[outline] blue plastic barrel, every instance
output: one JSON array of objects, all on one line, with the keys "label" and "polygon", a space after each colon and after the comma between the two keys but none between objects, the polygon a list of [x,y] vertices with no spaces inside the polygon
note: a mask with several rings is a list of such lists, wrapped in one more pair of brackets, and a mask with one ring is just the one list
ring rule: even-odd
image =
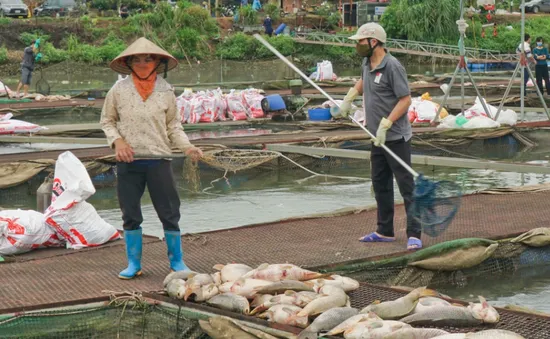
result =
[{"label": "blue plastic barrel", "polygon": [[282,97],[278,94],[272,94],[274,95],[269,95],[265,97],[262,101],[262,109],[266,112],[277,111],[286,109],[286,106],[284,101]]},{"label": "blue plastic barrel", "polygon": [[282,33],[286,26],[287,25],[283,23],[278,26],[278,27],[274,32],[275,35],[278,35]]}]

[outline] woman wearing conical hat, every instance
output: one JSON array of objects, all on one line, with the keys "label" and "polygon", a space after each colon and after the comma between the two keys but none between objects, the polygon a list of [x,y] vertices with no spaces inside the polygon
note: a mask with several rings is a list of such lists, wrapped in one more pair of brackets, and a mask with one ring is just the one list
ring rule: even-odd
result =
[{"label": "woman wearing conical hat", "polygon": [[[147,39],[141,37],[131,45],[110,63],[111,69],[121,74],[129,74],[126,78],[115,83],[106,96],[101,116],[101,125],[109,144],[116,151],[117,169],[117,192],[122,215],[128,267],[118,274],[121,279],[131,279],[141,274],[142,234],[141,224],[143,220],[140,201],[147,185],[153,205],[162,224],[167,244],[170,267],[172,271],[189,270],[184,261],[179,227],[180,213],[180,200],[176,188],[169,158],[172,153],[172,148],[179,149],[194,160],[198,160],[202,155],[201,150],[191,144],[181,125],[181,119],[177,111],[174,89],[159,75],[177,67],[177,59]],[[136,155],[140,155],[139,160],[133,159]],[[154,156],[147,160],[147,155]],[[165,155],[168,159],[160,159]]]}]

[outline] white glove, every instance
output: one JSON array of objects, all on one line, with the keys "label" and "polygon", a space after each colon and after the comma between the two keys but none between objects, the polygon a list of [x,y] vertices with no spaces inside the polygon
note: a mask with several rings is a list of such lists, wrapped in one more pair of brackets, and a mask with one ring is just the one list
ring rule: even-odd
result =
[{"label": "white glove", "polygon": [[354,100],[359,94],[357,90],[353,87],[352,87],[344,98],[342,103],[339,107],[335,106],[331,110],[331,114],[335,117],[341,117],[345,118],[349,115],[351,111],[351,107],[352,103]]},{"label": "white glove", "polygon": [[385,118],[382,118],[376,133],[376,138],[374,141],[374,145],[379,147],[380,146],[384,144],[385,144],[387,131],[390,129],[393,123],[389,120]]}]

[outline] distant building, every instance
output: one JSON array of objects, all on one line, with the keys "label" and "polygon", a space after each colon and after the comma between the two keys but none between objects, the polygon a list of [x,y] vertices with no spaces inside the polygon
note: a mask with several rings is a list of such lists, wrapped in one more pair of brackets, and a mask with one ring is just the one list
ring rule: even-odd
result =
[{"label": "distant building", "polygon": [[[360,26],[366,23],[371,22],[378,22],[386,9],[390,5],[391,1],[377,0],[379,1],[373,0],[369,1],[342,1],[344,9],[344,26]],[[350,5],[351,7],[351,14],[350,11]]]}]

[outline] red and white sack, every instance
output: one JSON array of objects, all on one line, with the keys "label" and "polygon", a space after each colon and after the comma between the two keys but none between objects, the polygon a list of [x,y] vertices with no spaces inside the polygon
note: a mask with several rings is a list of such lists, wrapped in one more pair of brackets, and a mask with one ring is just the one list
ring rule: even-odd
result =
[{"label": "red and white sack", "polygon": [[194,95],[191,90],[187,89],[181,94],[181,95],[176,98],[176,103],[178,112],[181,117],[182,124],[183,123],[185,123],[189,121],[191,110],[191,100],[193,99]]},{"label": "red and white sack", "polygon": [[67,248],[78,249],[89,247],[96,247],[113,240],[120,239],[121,235],[115,228],[100,217],[94,207],[85,201],[81,201],[64,207],[58,208],[53,203],[45,212],[46,224],[50,227],[67,242]]},{"label": "red and white sack", "polygon": [[431,122],[435,118],[438,109],[438,105],[432,101],[418,98],[413,98],[410,107],[409,105],[408,115],[409,121],[413,123]]},{"label": "red and white sack", "polygon": [[189,117],[187,121],[187,123],[191,124],[195,124],[200,122],[202,118],[206,111],[204,105],[204,97],[200,94],[198,93],[193,96],[193,98],[190,103],[190,110]]},{"label": "red and white sack", "polygon": [[217,89],[211,92],[215,99],[215,104],[217,108],[217,113],[216,120],[224,121],[227,120],[227,104],[222,91],[220,88]]},{"label": "red and white sack", "polygon": [[14,116],[13,115],[12,113],[8,113],[4,114],[0,114],[0,121],[5,121],[10,119]]},{"label": "red and white sack", "polygon": [[0,120],[0,135],[18,134],[35,133],[47,128],[41,126],[23,121],[12,119],[7,120]]},{"label": "red and white sack", "polygon": [[216,121],[218,116],[218,112],[219,108],[218,109],[217,101],[214,95],[210,90],[206,92],[200,92],[200,94],[203,98],[203,105],[204,111],[200,117],[199,122],[206,122],[208,123]]},{"label": "red and white sack", "polygon": [[45,213],[46,224],[62,238],[67,242],[67,247],[76,249],[88,247],[98,246],[112,240],[120,238],[119,232],[111,225],[105,222],[97,213],[94,207],[84,200],[95,193],[95,189],[83,164],[70,152],[64,152],[58,158],[55,168],[52,198],[52,203],[47,209]]},{"label": "red and white sack", "polygon": [[249,89],[241,91],[241,94],[243,102],[247,110],[249,118],[260,118],[264,117],[264,113],[261,105],[261,101],[265,98],[257,89]]},{"label": "red and white sack", "polygon": [[37,248],[46,247],[56,247],[63,246],[64,242],[58,237],[56,233],[47,226],[44,222],[44,214],[31,210],[5,210],[0,212],[0,255],[8,255],[24,253]]},{"label": "red and white sack", "polygon": [[85,167],[80,160],[69,151],[66,151],[58,156],[55,167],[52,194],[52,205],[56,204],[58,208],[68,206],[76,202],[84,201],[96,192],[90,177]]},{"label": "red and white sack", "polygon": [[[488,117],[488,116],[484,108],[482,103],[479,99],[479,97],[476,97],[474,104],[471,108],[467,109],[464,113],[464,116],[469,120],[475,117]],[[488,111],[490,119],[491,118],[495,116],[498,109],[494,106],[490,105],[483,99]]]},{"label": "red and white sack", "polygon": [[247,120],[248,115],[247,114],[247,110],[243,103],[242,99],[240,94],[236,93],[235,90],[231,90],[229,94],[226,95],[227,114],[228,118],[234,121],[241,120]]}]

